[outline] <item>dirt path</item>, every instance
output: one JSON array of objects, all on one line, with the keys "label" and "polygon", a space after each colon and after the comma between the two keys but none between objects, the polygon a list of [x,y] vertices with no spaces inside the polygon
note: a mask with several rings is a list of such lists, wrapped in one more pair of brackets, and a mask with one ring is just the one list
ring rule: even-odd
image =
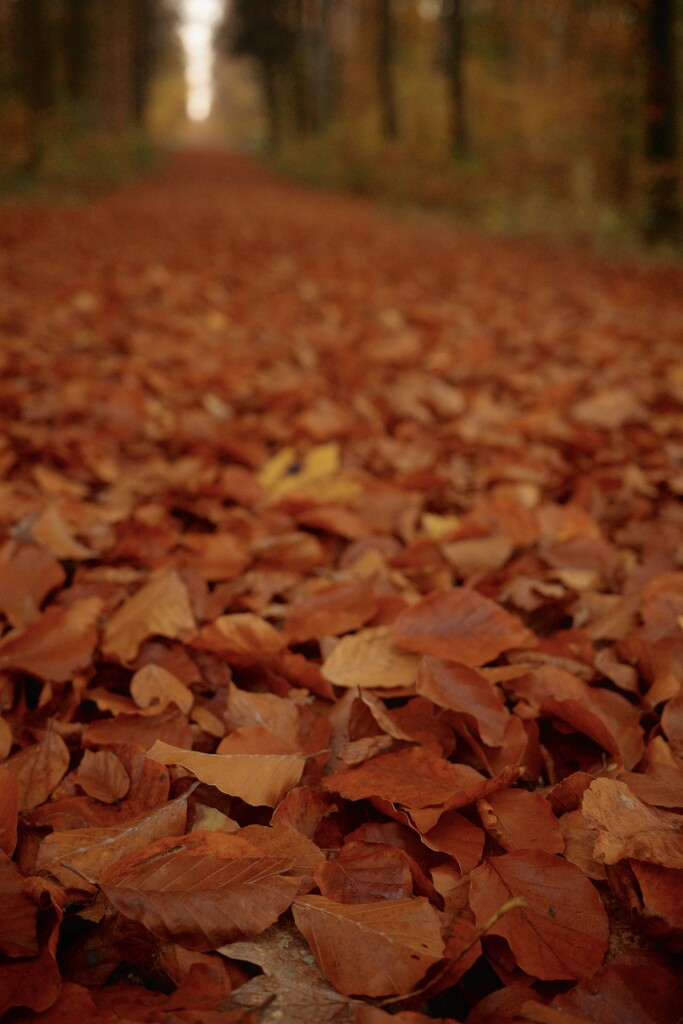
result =
[{"label": "dirt path", "polygon": [[[608,265],[582,254],[454,232],[277,181],[246,158],[183,154],[153,178],[80,207],[3,209],[0,213],[0,760],[0,850],[0,920],[16,921],[0,948],[0,1014],[19,1006],[17,1020],[142,1019],[152,1011],[184,1021],[374,1024],[389,1018],[360,1004],[390,996],[424,1013],[409,1019],[556,1020],[674,1021],[681,917],[683,762],[683,270]],[[527,906],[488,920],[517,895]],[[247,982],[245,960],[266,970]],[[221,958],[211,951],[239,939]]]}]

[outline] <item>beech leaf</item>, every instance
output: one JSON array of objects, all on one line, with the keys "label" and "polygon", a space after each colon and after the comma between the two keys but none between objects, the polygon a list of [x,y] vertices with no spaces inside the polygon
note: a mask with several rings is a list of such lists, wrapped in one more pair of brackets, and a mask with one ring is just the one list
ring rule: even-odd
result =
[{"label": "beech leaf", "polygon": [[238,835],[212,831],[197,832],[188,835],[157,840],[119,861],[100,875],[99,883],[106,897],[120,913],[141,923],[157,936],[202,951],[213,949],[242,935],[255,935],[271,925],[290,905],[298,890],[298,878],[285,874],[290,865],[285,858],[264,856],[259,849]]},{"label": "beech leaf", "polygon": [[287,791],[297,784],[301,777],[305,763],[305,758],[297,754],[210,754],[188,751],[157,740],[153,747],[147,752],[147,756],[165,765],[175,765],[185,768],[201,781],[214,786],[222,792],[239,797],[253,806],[276,806]]},{"label": "beech leaf", "polygon": [[470,667],[478,667],[492,660],[504,651],[514,648],[533,646],[534,637],[515,616],[506,611],[495,602],[471,589],[462,588],[431,593],[399,614],[392,627],[392,637],[395,644],[403,649],[433,656],[437,658],[459,662]]},{"label": "beech leaf", "polygon": [[609,928],[608,920],[597,891],[576,866],[556,856],[540,851],[518,851],[491,858],[474,870],[470,877],[470,903],[479,928],[502,904],[515,897],[523,897],[526,905],[501,917],[489,931],[505,938],[522,969],[542,980],[574,980],[586,977],[599,968],[607,949]]},{"label": "beech leaf", "polygon": [[346,995],[388,996],[407,992],[422,979],[427,970],[443,957],[444,947],[437,913],[425,898],[420,897],[351,905],[337,903],[319,895],[298,899],[293,906],[295,922],[307,941],[323,974],[337,990]]}]

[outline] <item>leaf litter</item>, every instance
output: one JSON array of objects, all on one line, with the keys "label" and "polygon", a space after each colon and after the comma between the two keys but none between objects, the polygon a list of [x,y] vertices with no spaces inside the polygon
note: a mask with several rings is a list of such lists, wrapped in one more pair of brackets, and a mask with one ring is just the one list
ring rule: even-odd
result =
[{"label": "leaf litter", "polygon": [[0,1012],[10,1020],[172,1021],[373,1024],[429,1021],[672,1022],[677,1019],[683,924],[680,913],[683,860],[683,430],[681,274],[676,268],[611,267],[583,254],[545,252],[526,243],[436,233],[429,225],[393,220],[352,199],[315,194],[276,181],[241,158],[187,154],[159,176],[81,208],[7,210],[1,225],[0,640]]}]

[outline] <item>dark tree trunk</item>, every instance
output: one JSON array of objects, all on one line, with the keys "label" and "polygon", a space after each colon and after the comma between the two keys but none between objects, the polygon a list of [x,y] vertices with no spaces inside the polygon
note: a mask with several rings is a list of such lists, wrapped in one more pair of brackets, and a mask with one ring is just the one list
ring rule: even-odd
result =
[{"label": "dark tree trunk", "polygon": [[154,0],[132,0],[131,11],[133,40],[131,94],[132,116],[135,124],[140,125],[144,123],[154,62]]},{"label": "dark tree trunk", "polygon": [[66,0],[65,4],[63,25],[64,81],[65,91],[71,99],[82,100],[87,93],[90,37],[87,13],[88,0]]},{"label": "dark tree trunk", "polygon": [[385,138],[394,139],[398,137],[398,127],[397,108],[393,75],[393,66],[395,46],[394,31],[394,22],[391,10],[391,0],[378,0],[378,12],[379,26],[377,60],[377,70],[382,131]]},{"label": "dark tree trunk", "polygon": [[452,154],[457,157],[464,157],[469,153],[470,145],[467,116],[463,66],[464,58],[464,19],[463,0],[450,0],[450,3],[444,6],[444,23],[446,38],[447,63],[446,72],[448,80],[450,107],[450,141]]},{"label": "dark tree trunk", "polygon": [[12,5],[14,23],[13,27],[19,75],[19,85],[28,115],[26,170],[32,172],[39,168],[43,157],[43,123],[45,115],[52,107],[54,99],[52,35],[49,14],[50,5],[44,0],[22,0]]},{"label": "dark tree trunk", "polygon": [[650,173],[649,206],[645,232],[651,241],[677,237],[680,233],[681,215],[676,162],[678,145],[677,132],[677,54],[675,34],[676,22],[675,10],[676,0],[650,0],[646,44],[647,48],[646,155]]}]

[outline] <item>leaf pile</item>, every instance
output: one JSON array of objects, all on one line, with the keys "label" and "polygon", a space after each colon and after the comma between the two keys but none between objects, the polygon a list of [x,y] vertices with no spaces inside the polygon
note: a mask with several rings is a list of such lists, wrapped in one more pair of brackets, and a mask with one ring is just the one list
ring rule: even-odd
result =
[{"label": "leaf pile", "polygon": [[680,271],[606,267],[516,244],[441,234],[424,225],[398,224],[351,200],[310,194],[275,182],[245,160],[185,155],[158,179],[76,210],[25,209],[6,213],[0,226],[2,292],[0,635],[0,1012],[13,1021],[350,1022],[423,1021],[674,1022],[683,937],[683,363]]}]

